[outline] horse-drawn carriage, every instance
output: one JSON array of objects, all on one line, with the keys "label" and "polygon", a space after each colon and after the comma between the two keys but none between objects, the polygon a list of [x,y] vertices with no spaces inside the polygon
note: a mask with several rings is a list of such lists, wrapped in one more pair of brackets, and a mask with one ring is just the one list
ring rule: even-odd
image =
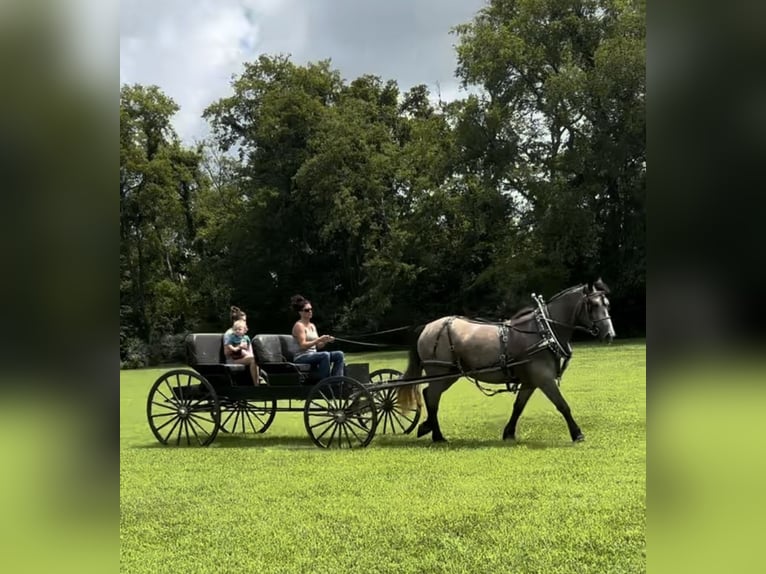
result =
[{"label": "horse-drawn carriage", "polygon": [[210,445],[219,433],[263,433],[270,427],[277,412],[303,412],[306,430],[314,443],[321,447],[365,447],[378,431],[387,434],[410,433],[420,418],[420,406],[404,407],[398,404],[394,383],[401,378],[402,373],[392,369],[381,369],[369,373],[369,364],[348,364],[344,376],[333,376],[322,379],[311,365],[293,362],[296,347],[292,335],[261,334],[253,338],[253,348],[263,375],[259,385],[254,385],[248,368],[244,365],[225,363],[222,334],[198,333],[186,337],[187,361],[190,367],[173,370],[163,374],[152,386],[147,400],[147,414],[150,427],[157,440],[163,444]]},{"label": "horse-drawn carriage", "polygon": [[[246,366],[225,364],[222,334],[192,334],[187,337],[187,355],[190,368],[176,369],[162,375],[152,386],[147,403],[147,414],[152,432],[162,444],[211,444],[219,432],[266,432],[278,411],[303,412],[306,431],[317,446],[348,448],[368,446],[377,431],[408,434],[415,428],[421,416],[421,403],[425,403],[428,418],[418,426],[418,437],[431,433],[433,441],[445,441],[439,426],[438,412],[441,395],[462,376],[472,380],[482,389],[480,382],[501,387],[497,392],[518,392],[511,416],[503,432],[503,439],[515,439],[516,424],[533,391],[539,388],[553,403],[565,419],[573,442],[585,439],[558,387],[572,353],[569,342],[574,331],[580,329],[609,342],[614,336],[606,287],[600,280],[592,285],[580,285],[564,290],[546,302],[533,294],[535,305],[502,322],[473,321],[462,317],[443,317],[424,326],[410,352],[408,369],[404,374],[391,368],[370,372],[367,364],[348,364],[345,375],[320,378],[310,365],[293,362],[297,346],[291,335],[259,335],[253,338],[253,347],[265,384],[254,385]],[[426,384],[421,402],[416,386]]]}]

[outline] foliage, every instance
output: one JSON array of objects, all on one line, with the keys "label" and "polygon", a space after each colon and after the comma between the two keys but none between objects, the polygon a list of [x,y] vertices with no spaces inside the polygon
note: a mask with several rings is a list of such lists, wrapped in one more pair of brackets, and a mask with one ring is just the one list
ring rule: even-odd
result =
[{"label": "foliage", "polygon": [[[295,317],[287,305],[291,295],[300,292],[314,301],[321,330],[350,333],[413,324],[450,313],[499,318],[528,303],[531,291],[550,295],[567,286],[603,277],[613,290],[614,319],[621,335],[643,334],[645,319],[645,2],[638,0],[492,0],[469,22],[455,28],[459,78],[470,91],[464,99],[437,103],[423,84],[404,91],[393,81],[366,74],[347,82],[327,61],[297,65],[284,55],[262,55],[232,79],[230,94],[210,104],[205,111],[213,136],[193,149],[183,147],[169,125],[178,106],[156,87],[124,86],[121,91],[120,252],[121,342],[135,337],[156,350],[163,336],[198,329],[223,331],[230,303],[247,310],[252,332],[286,332]],[[151,350],[150,362],[163,355]]]},{"label": "foliage", "polygon": [[[444,394],[440,416],[449,445],[439,446],[413,436],[376,436],[368,448],[358,451],[325,451],[315,448],[306,434],[301,413],[278,413],[271,428],[263,435],[219,435],[209,448],[160,447],[147,426],[144,405],[149,388],[161,370],[130,371],[121,374],[121,429],[120,538],[121,570],[128,572],[192,571],[329,572],[357,570],[375,572],[645,572],[646,474],[645,343],[633,342],[609,347],[578,345],[562,385],[575,417],[587,436],[586,443],[571,444],[563,418],[539,391],[533,395],[519,423],[518,444],[503,443],[499,437],[511,411],[512,395],[486,398],[464,379]],[[370,362],[372,368],[404,367],[404,353],[351,356],[353,362]]]},{"label": "foliage", "polygon": [[514,262],[522,260],[542,272],[534,282],[524,274],[526,288],[546,292],[600,273],[609,279],[621,302],[644,295],[645,287],[645,3],[640,0],[492,0],[471,22],[457,27],[458,75],[466,85],[481,85],[481,96],[466,101],[458,129],[468,161],[514,200],[519,226],[534,237],[517,248],[508,245],[490,273],[512,276],[519,269]]}]

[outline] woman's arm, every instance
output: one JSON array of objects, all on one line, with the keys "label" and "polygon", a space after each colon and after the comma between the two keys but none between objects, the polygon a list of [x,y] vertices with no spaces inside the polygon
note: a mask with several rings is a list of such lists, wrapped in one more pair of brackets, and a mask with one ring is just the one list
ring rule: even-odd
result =
[{"label": "woman's arm", "polygon": [[329,336],[322,336],[309,342],[306,338],[306,328],[300,321],[297,321],[293,328],[292,334],[302,351],[316,345],[319,349],[326,343],[331,341],[327,340]]},{"label": "woman's arm", "polygon": [[318,349],[322,348],[327,344],[332,342],[336,339],[333,336],[329,335],[323,335],[316,340],[315,340]]}]

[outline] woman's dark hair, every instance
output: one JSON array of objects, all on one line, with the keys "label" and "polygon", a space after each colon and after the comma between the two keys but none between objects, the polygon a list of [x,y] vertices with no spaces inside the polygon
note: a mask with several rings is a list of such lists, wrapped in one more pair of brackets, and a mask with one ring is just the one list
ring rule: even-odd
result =
[{"label": "woman's dark hair", "polygon": [[298,312],[302,310],[307,303],[311,302],[301,295],[297,294],[291,297],[291,305],[294,311]]},{"label": "woman's dark hair", "polygon": [[239,308],[235,306],[231,306],[230,309],[231,323],[232,323],[237,320],[239,320],[246,316],[246,313]]}]

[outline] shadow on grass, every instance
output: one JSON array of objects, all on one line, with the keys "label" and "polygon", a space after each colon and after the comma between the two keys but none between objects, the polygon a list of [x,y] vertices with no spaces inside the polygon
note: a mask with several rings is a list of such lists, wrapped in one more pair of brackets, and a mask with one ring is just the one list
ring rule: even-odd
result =
[{"label": "shadow on grass", "polygon": [[[413,435],[375,436],[367,448],[400,449],[420,448],[445,450],[497,449],[509,450],[521,448],[535,450],[572,448],[577,445],[569,441],[551,441],[529,440],[506,441],[499,439],[454,438],[445,443],[433,443],[429,437],[418,439]],[[178,446],[174,444],[163,445],[158,442],[148,443],[131,447],[137,449],[203,448],[279,448],[287,450],[300,449],[319,449],[308,436],[304,437],[254,434],[246,435],[220,435],[207,447],[182,444]]]}]

